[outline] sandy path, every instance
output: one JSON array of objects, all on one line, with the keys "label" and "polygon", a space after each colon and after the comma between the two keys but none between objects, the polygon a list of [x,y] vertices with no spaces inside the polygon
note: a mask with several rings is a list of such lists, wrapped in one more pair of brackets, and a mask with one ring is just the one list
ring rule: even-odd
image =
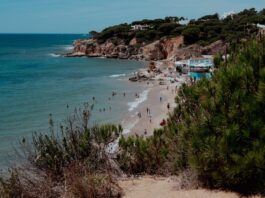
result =
[{"label": "sandy path", "polygon": [[194,190],[179,190],[176,182],[172,178],[154,177],[145,176],[137,179],[132,179],[121,181],[120,180],[119,184],[123,189],[125,194],[124,197],[127,198],[239,198],[238,194],[225,192],[217,191],[211,191],[202,189]]}]

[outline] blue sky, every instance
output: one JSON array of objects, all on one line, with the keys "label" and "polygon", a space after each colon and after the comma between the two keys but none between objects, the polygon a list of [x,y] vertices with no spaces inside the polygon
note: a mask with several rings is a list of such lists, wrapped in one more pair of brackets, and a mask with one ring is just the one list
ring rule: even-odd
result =
[{"label": "blue sky", "polygon": [[214,0],[92,0],[9,0],[0,0],[0,33],[86,33],[92,30],[100,30],[105,27],[111,25],[146,18],[159,18],[167,16],[182,16],[187,17],[190,19],[217,12],[217,13],[221,14],[232,11],[239,11],[245,8],[249,8],[254,7],[259,10],[265,7],[265,0],[224,0],[220,1]]}]

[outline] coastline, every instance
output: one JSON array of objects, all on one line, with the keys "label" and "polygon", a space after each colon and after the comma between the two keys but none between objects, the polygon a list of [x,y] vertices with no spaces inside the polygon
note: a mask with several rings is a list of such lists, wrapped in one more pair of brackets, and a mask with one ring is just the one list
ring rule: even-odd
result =
[{"label": "coastline", "polygon": [[[179,88],[182,84],[187,82],[188,78],[187,75],[180,75],[175,72],[170,72],[169,68],[171,68],[170,64],[160,61],[155,62],[156,67],[161,70],[161,74],[155,74],[150,80],[146,80],[142,82],[137,82],[141,85],[138,86],[145,86],[146,88],[134,101],[129,103],[128,105],[137,104],[132,109],[132,106],[129,107],[129,111],[127,115],[125,115],[121,122],[124,129],[123,134],[126,137],[133,135],[145,136],[147,137],[153,135],[154,130],[161,127],[160,123],[168,118],[169,114],[173,111],[176,105],[175,100]],[[169,77],[169,73],[174,73],[174,78],[176,81],[172,82],[173,77]],[[146,68],[139,70],[143,72]],[[150,112],[146,112],[148,108]]]}]

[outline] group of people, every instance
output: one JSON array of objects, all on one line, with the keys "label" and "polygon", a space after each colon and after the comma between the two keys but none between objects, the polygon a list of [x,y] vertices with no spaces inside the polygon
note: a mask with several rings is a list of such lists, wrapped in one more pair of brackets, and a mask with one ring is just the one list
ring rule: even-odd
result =
[{"label": "group of people", "polygon": [[[110,105],[108,108],[99,108],[99,112],[104,112],[108,110],[111,111],[112,109]],[[108,101],[112,101],[110,100],[115,96],[119,94],[115,91],[112,91],[111,96],[112,97],[108,97]],[[97,102],[95,97],[93,95],[92,99],[93,103],[92,105],[95,106],[93,105]],[[136,92],[135,95],[136,98],[139,98],[140,97],[139,93]],[[126,92],[123,92],[122,94],[125,98],[126,96]],[[141,117],[141,114],[138,114],[139,117]],[[93,110],[92,108],[91,110]]]}]

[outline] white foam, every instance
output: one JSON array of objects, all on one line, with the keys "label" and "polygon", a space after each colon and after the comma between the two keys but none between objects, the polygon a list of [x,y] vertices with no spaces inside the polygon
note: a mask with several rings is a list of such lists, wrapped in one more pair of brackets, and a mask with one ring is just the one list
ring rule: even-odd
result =
[{"label": "white foam", "polygon": [[125,76],[127,75],[125,74],[113,74],[115,75],[111,75],[108,77],[115,78]]},{"label": "white foam", "polygon": [[150,90],[148,89],[149,90],[144,90],[143,92],[139,94],[139,98],[136,98],[135,101],[131,102],[128,103],[129,109],[129,111],[132,111],[136,108],[142,103],[146,100],[147,100],[147,97]]},{"label": "white foam", "polygon": [[47,55],[50,55],[48,56],[55,57],[60,57],[62,55],[58,54],[51,53]]},{"label": "white foam", "polygon": [[134,121],[127,124],[124,128],[122,133],[125,134],[126,134],[130,133],[132,128],[138,123],[138,120],[134,120]]},{"label": "white foam", "polygon": [[74,48],[74,46],[72,45],[64,45],[62,46],[64,50],[68,51],[72,51]]},{"label": "white foam", "polygon": [[70,46],[64,46],[64,49],[68,51],[70,51],[74,49],[74,46],[68,45]]}]

